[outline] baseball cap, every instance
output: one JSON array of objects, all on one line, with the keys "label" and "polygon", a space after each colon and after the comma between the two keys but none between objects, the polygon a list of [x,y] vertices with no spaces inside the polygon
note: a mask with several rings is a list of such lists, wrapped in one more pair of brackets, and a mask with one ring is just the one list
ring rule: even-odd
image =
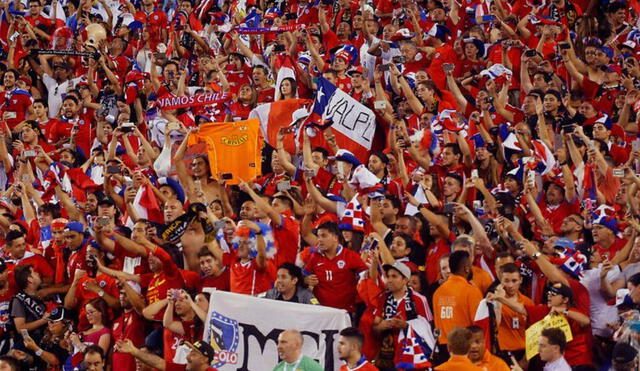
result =
[{"label": "baseball cap", "polygon": [[627,343],[621,342],[622,343],[617,343],[614,347],[613,351],[612,358],[615,363],[628,363],[634,360],[638,356],[638,351],[634,347]]},{"label": "baseball cap", "polygon": [[364,67],[360,66],[358,66],[354,68],[347,72],[347,75],[352,76],[355,74],[364,74],[365,70],[364,71]]},{"label": "baseball cap", "polygon": [[84,226],[82,223],[78,222],[69,222],[66,226],[65,228],[66,230],[80,233],[84,233]]},{"label": "baseball cap", "polygon": [[184,190],[180,184],[178,182],[171,178],[167,177],[162,177],[157,180],[157,181],[160,186],[164,186],[165,185],[171,188],[175,192],[178,199],[181,203],[185,203],[185,194]]},{"label": "baseball cap", "polygon": [[184,344],[193,349],[199,352],[203,355],[207,357],[209,361],[209,363],[212,362],[215,357],[215,352],[211,345],[201,340],[198,340],[197,342],[191,343],[185,341]]},{"label": "baseball cap", "polygon": [[560,295],[567,298],[572,298],[572,291],[570,287],[559,282],[557,282],[549,285],[549,292]]},{"label": "baseball cap", "polygon": [[355,166],[356,166],[360,165],[360,161],[356,158],[354,154],[347,150],[346,150],[341,149],[336,152],[335,160],[338,161],[343,161],[349,163],[350,163]]},{"label": "baseball cap", "polygon": [[58,322],[64,320],[69,319],[68,314],[64,308],[65,307],[59,306],[52,310],[48,318],[48,321],[54,322]]},{"label": "baseball cap", "polygon": [[575,250],[575,245],[573,241],[568,238],[558,238],[554,244],[554,248],[559,247],[565,250],[569,249],[574,250]]},{"label": "baseball cap", "polygon": [[395,269],[405,277],[409,279],[411,275],[411,271],[409,267],[402,262],[398,261],[397,261],[392,264],[387,264],[383,265],[383,268],[385,272],[387,272],[391,269]]},{"label": "baseball cap", "polygon": [[107,196],[98,201],[97,205],[100,206],[104,205],[115,206],[115,204],[114,200],[110,197]]}]

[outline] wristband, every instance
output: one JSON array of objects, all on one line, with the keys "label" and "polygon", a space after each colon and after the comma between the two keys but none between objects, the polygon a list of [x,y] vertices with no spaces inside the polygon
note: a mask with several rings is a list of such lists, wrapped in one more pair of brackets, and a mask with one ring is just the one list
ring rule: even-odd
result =
[{"label": "wristband", "polygon": [[41,357],[44,352],[42,349],[38,349],[35,353],[36,356]]}]

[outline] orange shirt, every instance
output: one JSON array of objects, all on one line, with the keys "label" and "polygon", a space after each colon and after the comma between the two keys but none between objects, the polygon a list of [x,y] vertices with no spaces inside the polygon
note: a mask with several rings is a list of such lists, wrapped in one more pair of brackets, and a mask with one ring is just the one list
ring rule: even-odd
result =
[{"label": "orange shirt", "polygon": [[439,344],[447,344],[447,335],[454,327],[467,327],[473,325],[476,311],[480,301],[484,298],[479,289],[471,284],[464,278],[460,276],[452,274],[434,293],[433,301],[434,309],[435,327],[440,330]]},{"label": "orange shirt", "polygon": [[462,371],[460,370],[469,371],[483,371],[483,369],[479,367],[474,365],[466,356],[455,355],[451,355],[450,359],[446,362],[434,368],[437,371]]},{"label": "orange shirt", "polygon": [[187,139],[190,147],[202,142],[206,143],[207,155],[212,176],[216,179],[221,175],[227,175],[232,178],[226,180],[226,184],[232,185],[239,184],[240,179],[247,181],[257,178],[261,173],[261,152],[263,140],[260,130],[260,121],[256,119],[243,121],[219,123],[206,123],[200,126],[199,132],[190,133]]},{"label": "orange shirt", "polygon": [[492,354],[488,351],[485,351],[483,358],[478,362],[474,364],[479,367],[485,371],[511,371],[510,367],[500,358]]},{"label": "orange shirt", "polygon": [[472,271],[473,277],[471,282],[474,286],[478,287],[483,294],[486,294],[489,288],[493,283],[492,279],[488,272],[481,268],[476,266],[472,266]]},{"label": "orange shirt", "polygon": [[[502,305],[501,314],[501,320],[498,329],[498,339],[500,350],[511,351],[521,350],[525,348],[525,332],[527,325],[527,317],[513,310],[506,305]],[[518,291],[518,302],[524,305],[534,305],[533,301]]]}]

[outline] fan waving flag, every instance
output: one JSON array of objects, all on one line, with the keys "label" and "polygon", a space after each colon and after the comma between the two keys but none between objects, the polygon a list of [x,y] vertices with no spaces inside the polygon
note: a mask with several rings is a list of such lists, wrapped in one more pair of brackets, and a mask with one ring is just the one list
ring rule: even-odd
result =
[{"label": "fan waving flag", "polygon": [[322,130],[331,127],[336,138],[336,142],[338,146],[351,152],[362,162],[366,160],[371,147],[376,128],[375,115],[371,110],[360,103],[343,91],[339,89],[325,78],[320,77],[316,80],[317,92],[311,114],[306,121],[305,126],[315,126]]},{"label": "fan waving flag", "polygon": [[[308,114],[307,109],[303,108],[312,101],[305,99],[288,99],[260,105],[250,112],[249,118],[258,118],[260,122],[260,128],[266,142],[273,147],[276,147],[277,137],[278,132],[281,128],[285,128],[302,117]],[[289,133],[285,136],[284,143],[284,147],[286,151],[292,154],[296,154],[296,147],[294,133]]]},{"label": "fan waving flag", "polygon": [[146,219],[155,223],[164,223],[164,217],[154,193],[149,184],[144,184],[138,189],[132,205],[139,218]]}]

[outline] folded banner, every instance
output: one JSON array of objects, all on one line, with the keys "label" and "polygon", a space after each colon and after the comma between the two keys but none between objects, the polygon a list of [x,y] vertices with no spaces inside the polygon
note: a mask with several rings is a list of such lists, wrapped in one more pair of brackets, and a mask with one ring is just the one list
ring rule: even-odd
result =
[{"label": "folded banner", "polygon": [[297,25],[287,25],[289,26],[273,27],[237,27],[233,29],[240,34],[259,34],[278,33],[289,32],[297,30],[300,27]]},{"label": "folded banner", "polygon": [[191,133],[187,138],[189,147],[196,146],[204,142],[212,178],[223,180],[229,185],[238,185],[241,179],[247,181],[254,179],[261,175],[261,154],[263,139],[260,133],[260,122],[257,118],[243,121],[214,123],[206,123],[200,126],[199,131]]},{"label": "folded banner", "polygon": [[[211,295],[203,340],[209,343],[214,348],[216,355],[213,366],[220,370],[271,370],[279,361],[277,346],[277,337],[283,330],[295,329],[301,332],[304,338],[302,353],[316,360],[327,370],[339,370],[341,362],[338,357],[336,345],[339,331],[352,325],[346,311],[327,307],[294,303],[258,298],[252,296],[215,291]],[[260,315],[256,315],[256,308],[259,308]]]},{"label": "folded banner", "polygon": [[175,96],[171,94],[160,97],[157,100],[157,105],[163,109],[167,110],[204,105],[207,105],[225,102],[230,99],[230,95],[227,93],[215,93],[211,94],[198,94],[191,96]]},{"label": "folded banner", "polygon": [[311,114],[307,120],[307,124],[312,124],[322,129],[331,127],[335,135],[338,148],[349,150],[362,162],[366,162],[368,153],[371,148],[376,128],[376,120],[374,112],[334,85],[325,78],[321,77],[316,80],[318,88]]}]

